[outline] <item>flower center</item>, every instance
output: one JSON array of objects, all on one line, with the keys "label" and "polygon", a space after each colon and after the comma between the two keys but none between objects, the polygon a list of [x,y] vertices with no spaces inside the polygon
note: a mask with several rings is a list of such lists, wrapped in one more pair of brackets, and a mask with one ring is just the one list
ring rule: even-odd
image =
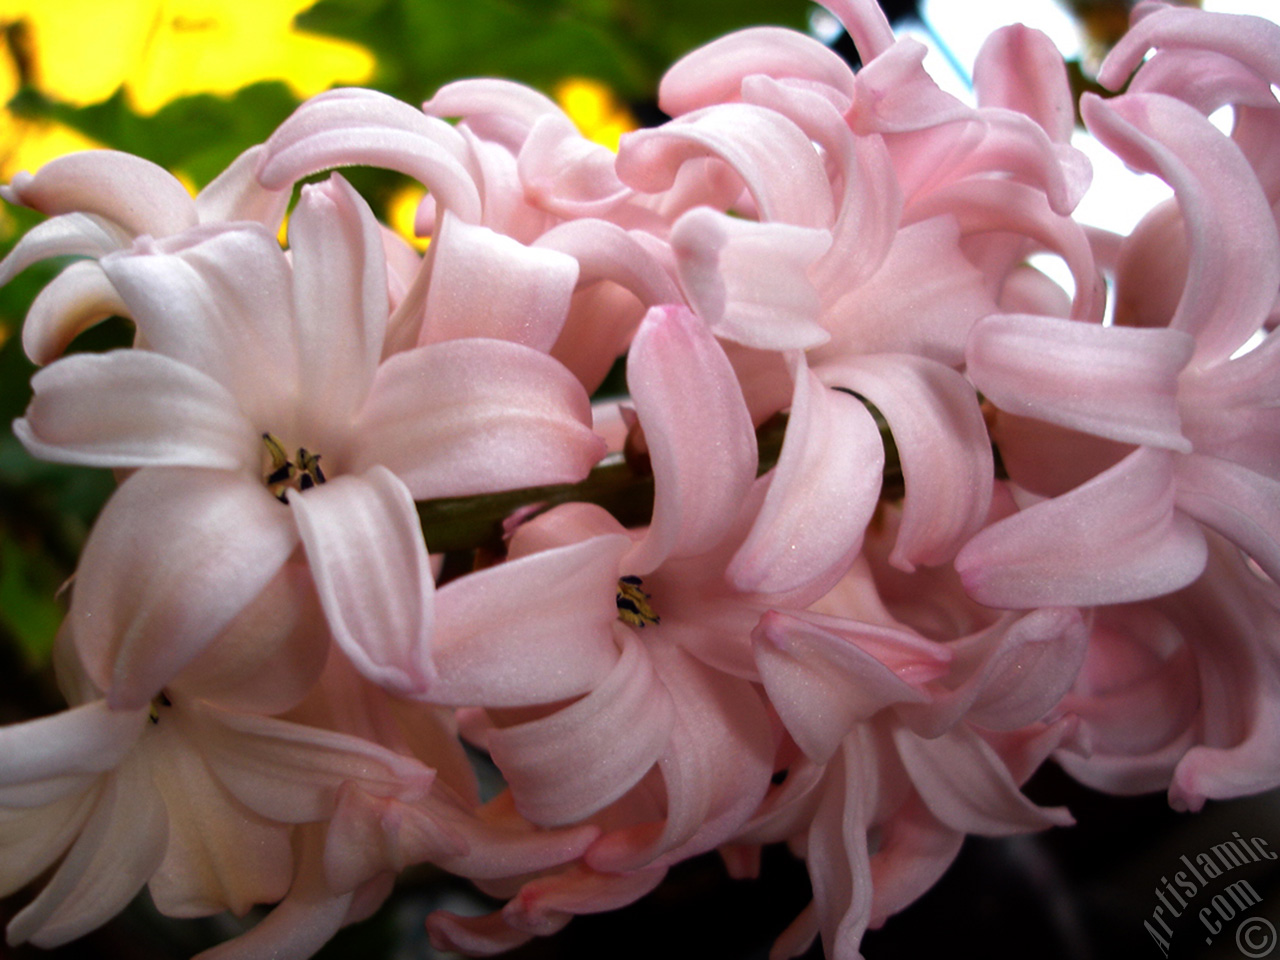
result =
[{"label": "flower center", "polygon": [[161,709],[172,706],[172,702],[163,691],[150,703],[149,716],[151,724],[158,724],[161,716]]},{"label": "flower center", "polygon": [[660,619],[650,604],[651,595],[641,589],[642,580],[636,576],[629,575],[620,578],[617,585],[616,602],[619,620],[630,625],[642,628],[649,624],[659,625]]},{"label": "flower center", "polygon": [[307,490],[326,481],[319,463],[321,454],[309,452],[305,447],[299,447],[294,459],[290,460],[281,441],[270,433],[262,433],[262,439],[270,458],[270,467],[264,478],[264,483],[274,496],[282,502],[287,502],[286,493],[288,489]]}]

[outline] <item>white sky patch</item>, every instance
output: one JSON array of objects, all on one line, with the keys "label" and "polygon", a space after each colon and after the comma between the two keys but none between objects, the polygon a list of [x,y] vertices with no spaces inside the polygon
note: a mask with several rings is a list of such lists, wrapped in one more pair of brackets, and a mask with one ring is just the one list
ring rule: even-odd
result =
[{"label": "white sky patch", "polygon": [[1084,130],[1077,130],[1071,142],[1087,156],[1093,168],[1092,184],[1073,214],[1076,221],[1127,236],[1150,208],[1173,195],[1172,189],[1157,176],[1133,171],[1098,141]]},{"label": "white sky patch", "polygon": [[1280,22],[1280,13],[1276,0],[1203,0],[1203,9],[1214,12],[1218,12],[1253,15]]},{"label": "white sky patch", "polygon": [[813,6],[809,14],[809,31],[824,44],[831,45],[838,39],[843,31],[843,27],[837,18],[824,8]]}]

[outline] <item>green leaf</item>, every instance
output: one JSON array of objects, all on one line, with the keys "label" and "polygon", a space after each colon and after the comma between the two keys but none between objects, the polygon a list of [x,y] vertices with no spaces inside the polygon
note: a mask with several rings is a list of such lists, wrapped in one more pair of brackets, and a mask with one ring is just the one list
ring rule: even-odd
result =
[{"label": "green leaf", "polygon": [[15,639],[29,663],[39,665],[48,661],[55,636],[63,614],[56,596],[59,587],[65,578],[60,573],[58,566],[37,550],[19,543],[6,534],[0,542],[0,624]]}]

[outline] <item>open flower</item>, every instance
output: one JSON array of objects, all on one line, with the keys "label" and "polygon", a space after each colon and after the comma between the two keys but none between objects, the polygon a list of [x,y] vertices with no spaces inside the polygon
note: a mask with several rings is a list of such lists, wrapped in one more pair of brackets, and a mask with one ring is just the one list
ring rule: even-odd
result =
[{"label": "open flower", "polygon": [[43,166],[35,175],[21,172],[0,193],[4,199],[50,215],[50,219],[28,231],[0,265],[0,285],[33,263],[54,256],[78,255],[89,259],[71,264],[55,278],[32,304],[23,331],[23,345],[34,363],[46,364],[61,354],[77,333],[108,316],[125,310],[118,293],[100,270],[97,259],[130,246],[138,236],[166,237],[201,224],[253,220],[275,232],[284,218],[290,192],[265,190],[252,177],[262,147],[251,147],[193,199],[179,179],[145,159],[116,151],[92,150],[60,157]]},{"label": "open flower", "polygon": [[[875,4],[835,4],[859,48],[865,66],[858,73],[814,39],[779,29],[742,30],[693,52],[667,71],[659,101],[675,120],[626,135],[619,146],[618,174],[663,214],[680,285],[693,311],[727,342],[756,422],[783,408],[809,370],[827,390],[854,393],[875,405],[893,433],[905,483],[905,515],[893,561],[904,569],[947,562],[986,523],[993,469],[989,440],[974,389],[961,373],[968,329],[1026,284],[1024,259],[1041,249],[1061,254],[1076,278],[1076,295],[1062,308],[1075,318],[1101,318],[1100,282],[1084,231],[1067,216],[1088,181],[1087,163],[1067,142],[1062,119],[1072,111],[1064,66],[1046,36],[1009,30],[985,51],[980,64],[987,104],[975,109],[944,93],[922,68],[924,48],[908,38],[894,42],[887,21]],[[792,407],[789,429],[816,435],[866,429],[833,401]],[[816,444],[807,470],[777,477],[775,497],[783,501],[804,499],[811,478],[835,468]],[[803,363],[785,359],[784,351],[803,352]]]},{"label": "open flower", "polygon": [[[1237,97],[1248,104],[1251,137],[1280,143],[1279,106],[1270,85],[1280,78],[1271,56],[1280,28],[1261,23],[1238,39],[1222,33],[1222,21],[1207,13],[1150,9],[1145,23],[1161,37],[1160,23],[1172,27],[1178,46],[1201,45],[1201,82],[1190,87],[1158,66],[1137,91],[1106,101],[1091,96],[1081,103],[1085,119],[1098,137],[1132,166],[1159,175],[1173,187],[1176,197],[1120,245],[1117,270],[1118,319],[1137,325],[1105,327],[1036,316],[987,317],[975,327],[968,346],[969,376],[1007,414],[1008,438],[997,433],[1014,478],[1045,498],[976,536],[957,560],[975,597],[992,604],[1022,607],[1047,602],[1116,603],[1169,593],[1196,580],[1208,553],[1202,525],[1234,541],[1274,579],[1280,575],[1280,473],[1277,469],[1277,334],[1268,330],[1280,282],[1280,236],[1269,198],[1275,191],[1274,175],[1256,170],[1258,139],[1248,152],[1214,126],[1203,113]],[[1190,104],[1158,90],[1160,79],[1194,95]],[[1058,427],[1038,436],[1020,425],[1031,419]]]},{"label": "open flower", "polygon": [[72,608],[82,655],[114,706],[144,704],[264,587],[301,541],[335,640],[363,671],[393,689],[422,691],[431,674],[432,577],[413,500],[579,479],[602,452],[602,441],[590,432],[587,399],[571,375],[545,354],[514,342],[477,338],[446,339],[382,359],[389,303],[379,229],[365,203],[339,177],[305,190],[291,223],[292,256],[283,254],[271,233],[255,225],[201,227],[105,257],[100,264],[137,327],[141,349],[63,358],[34,377],[35,400],[14,429],[35,455],[66,462],[143,469],[125,482],[104,513],[85,551]]},{"label": "open flower", "polygon": [[[132,709],[112,710],[76,662],[69,642],[61,644],[61,680],[71,692],[72,708],[59,714],[0,729],[0,839],[6,852],[0,871],[0,892],[13,892],[58,863],[43,891],[8,925],[8,942],[56,946],[91,930],[121,910],[146,883],[160,911],[173,916],[204,916],[227,909],[242,915],[254,904],[296,898],[314,885],[311,878],[295,870],[291,836],[295,824],[325,821],[334,814],[343,784],[356,784],[369,794],[416,801],[430,789],[435,773],[418,761],[359,738],[220,707],[204,695],[217,692],[202,671],[177,678],[151,702]],[[329,898],[340,919],[345,915],[353,893]]]}]

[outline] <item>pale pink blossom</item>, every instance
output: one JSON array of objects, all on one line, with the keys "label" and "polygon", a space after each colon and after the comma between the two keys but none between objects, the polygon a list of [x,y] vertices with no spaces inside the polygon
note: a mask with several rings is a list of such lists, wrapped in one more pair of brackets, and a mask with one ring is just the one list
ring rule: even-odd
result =
[{"label": "pale pink blossom", "polygon": [[735,843],[756,844],[785,840],[806,859],[815,899],[774,945],[775,957],[798,955],[820,933],[828,957],[856,958],[862,934],[914,900],[936,881],[958,852],[965,834],[1006,835],[1071,823],[1065,810],[1038,808],[1017,790],[1037,766],[1074,735],[1074,719],[1051,720],[1057,703],[1073,681],[1085,649],[1086,627],[1078,611],[1052,608],[1019,615],[986,610],[966,598],[955,574],[942,567],[906,573],[887,563],[893,522],[870,543],[867,556],[813,610],[798,614],[766,613],[753,635],[755,656],[766,692],[788,734],[777,761],[787,772]]},{"label": "pale pink blossom", "polygon": [[[759,691],[750,633],[768,607],[783,604],[799,609],[828,588],[849,563],[846,532],[828,538],[842,547],[830,548],[821,525],[864,527],[864,516],[821,516],[814,508],[832,496],[819,486],[807,503],[772,504],[769,478],[755,479],[756,444],[747,410],[730,363],[708,330],[687,309],[663,308],[650,311],[631,346],[627,379],[654,473],[655,501],[652,523],[643,531],[628,531],[601,509],[587,504],[564,504],[517,527],[506,564],[476,574],[516,589],[538,559],[590,547],[611,565],[557,585],[578,606],[608,601],[612,616],[590,629],[560,635],[561,663],[601,662],[600,673],[581,698],[558,705],[536,674],[515,687],[480,632],[456,647],[468,681],[454,701],[487,708],[469,727],[503,772],[517,810],[538,824],[594,823],[604,831],[577,863],[520,885],[502,913],[480,920],[440,916],[431,925],[437,941],[489,952],[556,929],[573,915],[622,905],[648,892],[672,864],[725,843],[753,814],[768,788],[776,733]],[[859,448],[857,437],[795,435],[778,470],[804,468],[807,444],[832,443],[842,449],[843,474],[856,484],[864,459],[880,451]],[[736,563],[761,582],[759,591],[737,589],[726,577]],[[795,545],[794,556],[770,558],[779,537]],[[826,393],[802,378],[809,392],[800,403],[819,401]],[[453,649],[450,632],[437,622],[438,643]],[[441,660],[442,694],[448,697],[448,673]],[[466,578],[440,591],[469,589]],[[856,400],[840,397],[864,417]]]},{"label": "pale pink blossom", "polygon": [[1207,799],[1226,799],[1264,792],[1280,784],[1277,744],[1280,730],[1277,690],[1280,676],[1280,592],[1273,581],[1260,576],[1232,545],[1212,534],[1209,561],[1204,573],[1190,587],[1145,603],[1100,609],[1084,672],[1061,708],[1079,716],[1091,750],[1087,755],[1063,754],[1058,762],[1085,783],[1110,792],[1128,794],[1168,788],[1173,807],[1198,811]]},{"label": "pale pink blossom", "polygon": [[306,189],[291,222],[290,258],[264,229],[249,225],[203,227],[103,257],[100,268],[116,288],[145,348],[63,358],[34,377],[35,399],[14,430],[34,454],[65,462],[145,469],[130,478],[112,500],[87,545],[71,612],[90,672],[114,705],[137,707],[146,702],[263,588],[298,545],[302,546],[335,640],[363,670],[395,690],[422,690],[431,676],[432,578],[413,500],[580,479],[602,452],[602,442],[590,432],[587,400],[570,374],[538,349],[508,340],[463,337],[448,324],[439,339],[382,360],[389,308],[381,236],[368,208],[342,180]]},{"label": "pale pink blossom", "polygon": [[273,232],[281,225],[289,200],[289,191],[270,191],[259,186],[253,175],[262,147],[249,148],[193,199],[183,184],[165,170],[141,158],[114,151],[88,151],[54,159],[34,175],[20,172],[0,193],[5,200],[38,210],[51,218],[26,233],[0,265],[0,285],[33,263],[53,256],[80,255],[91,259],[67,267],[33,302],[23,329],[23,344],[29,356],[38,364],[48,363],[62,352],[77,332],[121,310],[120,297],[96,265],[95,259],[129,247],[138,236],[162,237],[176,234],[200,224],[254,220]]},{"label": "pale pink blossom", "polygon": [[[229,910],[241,915],[258,902],[296,901],[299,890],[312,882],[303,865],[295,872],[291,825],[324,820],[333,815],[341,788],[353,783],[373,795],[414,800],[429,791],[434,772],[413,759],[357,738],[223,708],[205,699],[201,674],[177,678],[152,702],[136,709],[112,710],[79,668],[68,638],[62,649],[62,678],[74,705],[63,713],[0,729],[0,826],[6,852],[0,887],[10,893],[61,861],[40,894],[9,923],[8,942],[54,946],[75,938],[113,917],[146,884],[159,910],[172,916],[193,917]],[[295,923],[288,936],[315,936]],[[344,916],[351,894],[336,909]],[[305,958],[318,944],[305,951],[286,954]]]},{"label": "pale pink blossom", "polygon": [[[334,165],[372,163],[414,176],[429,189],[415,219],[417,233],[434,238],[420,269],[390,320],[389,346],[398,349],[437,335],[442,303],[456,304],[454,323],[466,325],[472,333],[513,339],[548,350],[593,391],[623,351],[648,307],[680,301],[663,249],[644,232],[626,229],[634,222],[658,222],[646,210],[630,208],[614,222],[597,218],[621,204],[634,192],[615,178],[612,152],[585,139],[554,102],[527,87],[500,80],[467,80],[445,86],[420,111],[373,91],[330,91],[303,104],[264,145],[258,169],[261,181],[278,189],[303,176]],[[438,118],[460,117],[456,127]],[[498,322],[485,325],[484,314],[492,314]]]},{"label": "pale pink blossom", "polygon": [[[1062,117],[1072,115],[1064,67],[1045,37],[1021,29],[1007,31],[982,54],[985,106],[973,109],[942,92],[921,68],[923,48],[909,40],[885,43],[889,26],[873,5],[841,6],[852,34],[871,44],[856,75],[828,49],[808,38],[769,28],[734,33],[692,53],[669,70],[659,94],[674,121],[624,136],[618,159],[618,175],[672,221],[669,238],[682,291],[692,309],[728,342],[756,422],[787,406],[811,374],[826,387],[863,396],[883,414],[896,443],[906,485],[906,514],[894,560],[905,568],[946,562],[983,525],[992,489],[989,441],[974,390],[960,373],[968,330],[981,317],[996,311],[1011,277],[1025,287],[1023,260],[1038,249],[1062,254],[1077,280],[1069,315],[1096,320],[1101,314],[1100,282],[1084,232],[1067,217],[1088,181],[1087,165],[1066,140]],[[819,435],[855,429],[831,418],[840,402],[793,405],[789,430]],[[775,477],[774,497],[781,502],[806,499],[801,487],[828,469],[819,443],[804,471]],[[786,350],[805,352],[803,362],[782,359]],[[856,550],[858,530],[844,545]]]},{"label": "pale pink blossom", "polygon": [[[976,325],[968,346],[969,376],[1008,418],[996,434],[1014,480],[1047,497],[975,538],[957,560],[975,597],[990,603],[1017,607],[1047,602],[1110,603],[1164,594],[1193,582],[1204,567],[1206,548],[1201,524],[1235,541],[1273,578],[1280,574],[1280,474],[1276,473],[1275,333],[1253,348],[1249,338],[1264,334],[1280,285],[1280,237],[1266,192],[1244,150],[1214,127],[1196,107],[1161,93],[1142,91],[1105,101],[1087,97],[1082,107],[1092,131],[1131,165],[1161,175],[1175,190],[1175,205],[1160,208],[1120,247],[1116,279],[1123,319],[1135,319],[1144,328],[1102,327],[1032,316],[991,317]],[[1024,417],[1066,428],[1037,437],[1020,426]],[[1217,20],[1200,21],[1210,37]],[[1172,254],[1159,246],[1176,236]],[[1211,88],[1219,75],[1210,71],[1204,79]],[[1268,90],[1272,114],[1280,107]]]}]

